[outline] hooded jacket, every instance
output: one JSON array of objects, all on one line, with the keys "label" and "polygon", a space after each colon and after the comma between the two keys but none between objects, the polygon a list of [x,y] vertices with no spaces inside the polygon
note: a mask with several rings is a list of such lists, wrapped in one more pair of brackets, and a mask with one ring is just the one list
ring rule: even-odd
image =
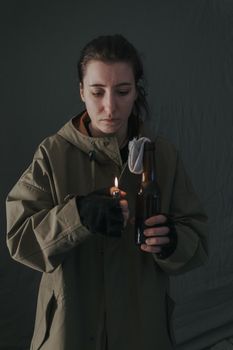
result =
[{"label": "hooded jacket", "polygon": [[[80,127],[79,131],[74,125],[75,119],[70,121],[54,135],[45,139],[39,146],[30,165],[10,192],[7,198],[7,242],[10,253],[15,260],[43,273],[40,285],[34,333],[30,350],[127,350],[131,349],[162,350],[173,349],[169,324],[172,303],[168,295],[169,275],[182,273],[197,267],[204,263],[207,257],[206,230],[206,218],[177,152],[174,146],[161,137],[156,138],[156,156],[157,177],[161,192],[161,209],[164,214],[173,214],[178,240],[176,249],[169,258],[162,260],[157,258],[155,254],[143,252],[134,244],[134,227],[133,223],[135,198],[140,182],[140,176],[130,173],[127,164],[122,164],[118,143],[115,136],[92,138]],[[113,186],[113,180],[116,175],[120,180],[120,188],[127,192],[130,214],[130,219],[121,237],[109,237],[99,234],[93,234],[81,223],[75,200],[76,195],[85,195],[96,189]]]}]

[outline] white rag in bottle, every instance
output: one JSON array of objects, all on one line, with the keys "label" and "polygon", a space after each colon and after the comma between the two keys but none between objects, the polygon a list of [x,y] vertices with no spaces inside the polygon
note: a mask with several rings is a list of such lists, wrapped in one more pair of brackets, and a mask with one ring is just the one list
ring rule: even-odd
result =
[{"label": "white rag in bottle", "polygon": [[143,156],[144,146],[145,142],[151,142],[150,138],[142,137],[140,138],[135,138],[131,141],[129,142],[128,149],[129,149],[128,162],[129,169],[132,173],[137,174],[141,174],[143,171]]}]

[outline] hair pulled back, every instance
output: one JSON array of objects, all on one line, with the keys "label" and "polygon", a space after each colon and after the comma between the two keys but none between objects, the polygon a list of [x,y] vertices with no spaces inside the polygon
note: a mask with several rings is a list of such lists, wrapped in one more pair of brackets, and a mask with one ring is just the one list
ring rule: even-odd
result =
[{"label": "hair pulled back", "polygon": [[80,83],[83,83],[83,79],[86,71],[87,65],[91,60],[96,60],[109,63],[121,62],[125,62],[130,64],[133,70],[138,97],[135,101],[133,110],[128,122],[128,136],[131,138],[139,134],[140,127],[144,119],[148,114],[148,103],[146,98],[144,74],[142,61],[136,49],[126,38],[118,34],[112,35],[100,36],[87,43],[83,49],[82,49],[78,63],[78,75]]}]

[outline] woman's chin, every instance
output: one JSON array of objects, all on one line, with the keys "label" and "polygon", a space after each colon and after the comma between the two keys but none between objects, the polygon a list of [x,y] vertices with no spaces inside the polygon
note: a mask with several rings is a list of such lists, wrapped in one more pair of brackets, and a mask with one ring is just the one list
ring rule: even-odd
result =
[{"label": "woman's chin", "polygon": [[110,126],[110,125],[108,126],[104,126],[106,127],[101,128],[101,132],[107,136],[108,135],[114,135],[119,129],[119,127]]}]

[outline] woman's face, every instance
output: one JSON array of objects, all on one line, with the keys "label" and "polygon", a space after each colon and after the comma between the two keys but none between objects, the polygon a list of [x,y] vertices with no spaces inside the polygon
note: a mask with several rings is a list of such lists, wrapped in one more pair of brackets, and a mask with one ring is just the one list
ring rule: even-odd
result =
[{"label": "woman's face", "polygon": [[87,63],[83,81],[80,85],[80,94],[83,101],[85,103],[88,114],[91,120],[91,129],[93,136],[102,136],[106,134],[126,135],[128,119],[132,111],[137,95],[133,70],[130,64],[125,62],[107,63],[101,61],[93,60]]}]

